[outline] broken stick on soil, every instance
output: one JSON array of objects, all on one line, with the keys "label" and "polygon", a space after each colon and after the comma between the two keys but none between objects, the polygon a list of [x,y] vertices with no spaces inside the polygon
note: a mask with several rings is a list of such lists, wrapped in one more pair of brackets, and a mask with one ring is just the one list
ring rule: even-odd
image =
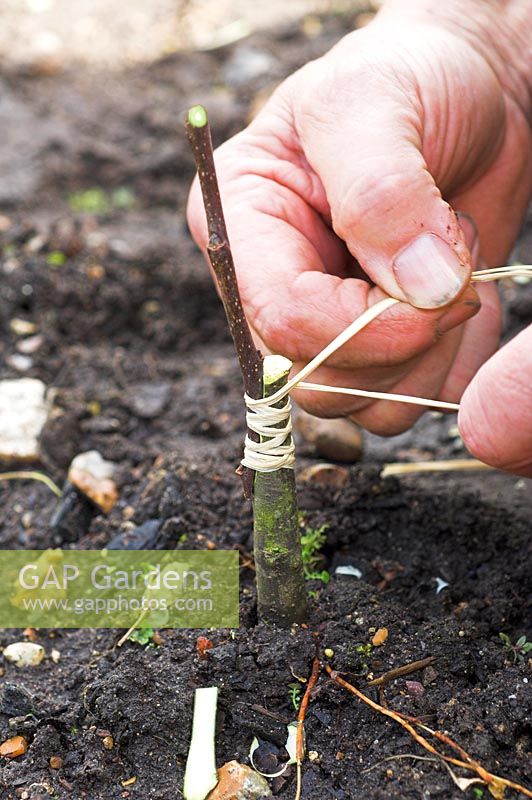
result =
[{"label": "broken stick on soil", "polygon": [[434,655],[390,670],[382,675],[367,682],[367,687],[383,686],[396,679],[396,678],[411,674],[432,665],[437,659]]}]

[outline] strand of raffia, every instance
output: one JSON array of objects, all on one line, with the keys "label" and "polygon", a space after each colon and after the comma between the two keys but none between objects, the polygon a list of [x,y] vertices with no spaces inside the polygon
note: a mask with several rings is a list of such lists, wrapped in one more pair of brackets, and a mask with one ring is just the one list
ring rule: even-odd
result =
[{"label": "strand of raffia", "polygon": [[[336,351],[386,310],[399,302],[393,298],[386,298],[367,309],[294,376],[277,392],[266,398],[254,399],[245,394],[248,429],[258,434],[261,441],[255,442],[246,436],[242,465],[261,472],[268,472],[283,468],[293,469],[295,458],[295,449],[291,434],[292,429],[290,400],[280,408],[274,407],[295,388],[310,391],[327,392],[420,405],[435,409],[459,411],[459,404],[442,401],[384,392],[375,392],[351,388],[324,385],[304,382],[306,378],[327,360]],[[472,273],[472,282],[483,282],[520,277],[532,278],[532,265],[515,265],[476,271]]]}]

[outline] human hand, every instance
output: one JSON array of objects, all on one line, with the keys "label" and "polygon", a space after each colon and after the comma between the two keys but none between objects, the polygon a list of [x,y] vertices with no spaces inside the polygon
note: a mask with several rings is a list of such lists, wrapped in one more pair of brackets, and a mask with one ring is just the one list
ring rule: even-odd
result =
[{"label": "human hand", "polygon": [[[461,326],[479,310],[479,297],[468,281],[478,247],[470,221],[463,220],[464,233],[451,208],[469,213],[476,220],[482,245],[480,256],[488,265],[503,264],[514,241],[529,197],[532,180],[529,160],[531,137],[527,117],[529,98],[517,68],[511,66],[501,32],[496,46],[485,34],[486,18],[477,0],[457,4],[467,24],[467,35],[460,29],[460,17],[440,19],[418,12],[423,3],[413,2],[411,16],[402,0],[399,12],[391,1],[369,26],[346,37],[323,58],[309,64],[283,83],[251,126],[218,149],[216,159],[227,222],[243,303],[258,345],[265,351],[283,354],[302,366],[384,293],[405,301],[389,310],[334,355],[311,379],[317,382],[457,401],[479,366],[495,350],[500,332],[497,293],[492,285],[481,286],[482,309],[473,320]],[[418,407],[329,394],[298,392],[297,400],[307,411],[324,416],[350,415],[366,428],[382,434],[394,434],[410,426],[421,412]],[[190,197],[189,220],[192,233],[204,251],[208,237],[197,183]]]},{"label": "human hand", "polygon": [[486,463],[521,475],[532,476],[532,326],[529,326],[494,355],[479,371],[463,395],[458,419],[460,431],[465,444],[471,453]]}]

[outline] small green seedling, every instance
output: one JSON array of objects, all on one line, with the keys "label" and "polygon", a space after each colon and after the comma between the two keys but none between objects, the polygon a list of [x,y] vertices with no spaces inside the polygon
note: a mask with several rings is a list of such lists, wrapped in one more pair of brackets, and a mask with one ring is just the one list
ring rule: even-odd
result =
[{"label": "small green seedling", "polygon": [[289,686],[288,692],[290,700],[295,712],[298,712],[301,702],[301,695],[302,689],[300,683],[290,683]]},{"label": "small green seedling", "polygon": [[484,796],[484,791],[482,788],[478,787],[474,787],[472,791],[474,796],[478,800]]},{"label": "small green seedling", "polygon": [[142,646],[154,646],[153,637],[155,632],[153,628],[148,627],[146,628],[140,628],[132,632],[129,637],[129,640],[138,644]]},{"label": "small green seedling", "polygon": [[60,267],[64,265],[67,259],[65,254],[61,251],[56,250],[49,253],[46,258],[46,261],[49,266],[56,267]]},{"label": "small green seedling", "polygon": [[326,542],[326,532],[329,527],[326,523],[317,528],[313,528],[305,524],[304,517],[301,516],[300,523],[303,528],[303,532],[301,536],[301,550],[305,580],[320,580],[324,583],[328,583],[330,579],[330,575],[328,571],[324,570],[316,570],[316,566],[319,564],[323,557],[320,551]]},{"label": "small green seedling", "polygon": [[362,673],[365,674],[369,671],[369,667],[368,662],[371,656],[372,652],[372,645],[370,641],[365,644],[361,644],[356,647],[356,652],[359,657],[361,668]]},{"label": "small green seedling", "polygon": [[499,636],[503,644],[504,649],[508,654],[512,656],[514,664],[523,663],[527,655],[532,649],[532,642],[527,641],[526,635],[521,635],[513,645],[510,637],[506,634],[500,631]]},{"label": "small green seedling", "polygon": [[116,209],[124,209],[128,210],[134,207],[136,203],[136,197],[134,192],[130,187],[123,186],[117,188],[110,193],[108,193],[100,187],[95,187],[73,193],[69,196],[68,200],[70,207],[74,212],[101,215],[105,215]]}]

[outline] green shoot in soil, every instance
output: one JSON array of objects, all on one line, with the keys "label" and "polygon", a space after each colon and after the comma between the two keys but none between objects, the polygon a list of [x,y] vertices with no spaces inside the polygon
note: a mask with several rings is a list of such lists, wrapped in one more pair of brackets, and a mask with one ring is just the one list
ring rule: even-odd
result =
[{"label": "green shoot in soil", "polygon": [[128,187],[124,186],[117,188],[110,193],[99,187],[95,187],[73,193],[69,196],[68,200],[70,207],[74,212],[101,215],[107,214],[116,209],[131,209],[136,203],[136,197],[134,191]]},{"label": "green shoot in soil", "polygon": [[288,692],[291,703],[296,713],[298,711],[300,706],[301,700],[302,689],[300,683],[290,683],[289,686]]},{"label": "green shoot in soil", "polygon": [[527,641],[527,639],[525,635],[520,636],[514,644],[512,642],[510,638],[507,634],[500,632],[499,637],[502,641],[504,650],[510,655],[512,656],[514,664],[520,663],[524,663],[527,654],[532,651],[532,642]]},{"label": "green shoot in soil", "polygon": [[304,574],[305,580],[320,580],[324,583],[328,583],[330,579],[330,575],[328,571],[324,570],[317,570],[316,567],[323,561],[323,556],[320,551],[327,541],[326,532],[329,527],[326,523],[316,528],[305,524],[304,517],[300,517],[300,521],[303,527],[303,532],[301,536],[301,545]]},{"label": "green shoot in soil", "polygon": [[369,643],[358,645],[356,648],[356,652],[359,657],[359,660],[362,674],[369,672],[369,667],[368,662],[371,656],[372,652],[372,646],[371,642],[367,642]]},{"label": "green shoot in soil", "polygon": [[140,628],[132,632],[129,637],[129,640],[142,646],[154,645],[152,640],[155,632],[153,628],[147,628]]}]

